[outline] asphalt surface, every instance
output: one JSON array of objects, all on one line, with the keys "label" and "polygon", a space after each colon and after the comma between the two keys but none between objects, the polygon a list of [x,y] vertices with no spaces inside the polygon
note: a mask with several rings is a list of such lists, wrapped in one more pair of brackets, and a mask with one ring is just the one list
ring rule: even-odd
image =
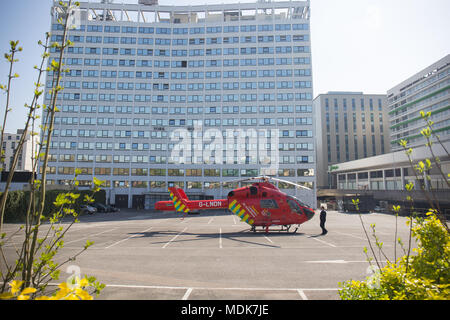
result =
[{"label": "asphalt surface", "polygon": [[[329,232],[322,237],[318,211],[313,219],[300,226],[296,234],[279,232],[277,226],[267,234],[261,231],[253,234],[248,226],[229,212],[221,211],[206,212],[199,215],[189,215],[184,218],[175,213],[156,213],[126,210],[119,213],[98,213],[93,216],[82,216],[80,223],[73,225],[65,237],[60,259],[74,255],[86,244],[86,240],[94,241],[94,245],[76,259],[63,267],[59,283],[74,273],[92,276],[107,286],[96,299],[185,300],[260,300],[338,300],[338,282],[364,279],[368,274],[369,264],[363,251],[368,242],[361,224],[359,215],[328,211],[326,226]],[[361,215],[368,233],[372,233],[370,225],[375,223],[378,236],[389,259],[394,258],[395,217],[387,214],[374,213]],[[14,246],[20,245],[22,236],[17,233],[4,249],[9,260],[14,259]],[[398,235],[408,244],[408,229],[405,217],[398,217]],[[20,225],[7,224],[3,230],[10,234]],[[43,225],[42,231],[48,230],[48,225]],[[397,257],[401,250],[397,247]]]}]

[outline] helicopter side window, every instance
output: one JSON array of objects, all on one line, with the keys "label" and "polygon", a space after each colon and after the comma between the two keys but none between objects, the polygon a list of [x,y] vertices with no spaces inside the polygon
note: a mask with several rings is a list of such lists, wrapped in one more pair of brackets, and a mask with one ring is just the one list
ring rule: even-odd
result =
[{"label": "helicopter side window", "polygon": [[269,209],[270,208],[278,208],[278,206],[275,200],[271,199],[262,199],[261,201],[260,199],[260,204],[261,208],[265,209],[265,208]]},{"label": "helicopter side window", "polygon": [[301,209],[297,203],[292,199],[288,198],[287,201],[288,205],[290,206],[291,210],[299,214],[302,214],[303,213]]}]

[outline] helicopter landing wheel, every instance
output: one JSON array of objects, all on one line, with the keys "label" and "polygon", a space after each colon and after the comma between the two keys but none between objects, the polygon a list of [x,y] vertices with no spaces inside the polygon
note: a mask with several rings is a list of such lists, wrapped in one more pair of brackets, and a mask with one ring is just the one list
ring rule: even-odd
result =
[{"label": "helicopter landing wheel", "polygon": [[292,234],[295,234],[299,228],[300,227],[298,224],[292,232]]},{"label": "helicopter landing wheel", "polygon": [[256,228],[257,227],[253,226],[251,227],[251,231],[256,232]]}]

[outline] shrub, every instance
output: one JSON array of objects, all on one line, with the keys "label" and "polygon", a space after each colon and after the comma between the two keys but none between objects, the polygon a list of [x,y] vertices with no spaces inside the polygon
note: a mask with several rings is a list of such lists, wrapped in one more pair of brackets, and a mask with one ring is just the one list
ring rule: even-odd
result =
[{"label": "shrub", "polygon": [[[30,195],[30,191],[15,191],[9,192],[6,204],[4,221],[7,223],[24,223],[26,218],[27,207],[29,203]],[[57,209],[54,203],[58,195],[67,191],[60,190],[51,190],[46,192],[45,207],[43,213],[44,218],[49,218],[53,212]],[[73,209],[78,212],[80,212],[80,206],[84,204],[85,195],[91,196],[92,191],[88,190],[75,191],[80,196],[73,205]],[[94,194],[93,197],[95,202],[106,203],[106,194],[105,190],[101,190]]]},{"label": "shrub", "polygon": [[426,218],[409,219],[407,223],[413,223],[412,234],[418,244],[417,248],[412,250],[417,254],[410,256],[406,255],[402,257],[395,263],[388,262],[385,266],[363,281],[356,281],[352,280],[339,284],[340,288],[339,293],[341,299],[348,300],[431,300],[450,300],[450,236],[433,212],[429,212]]}]

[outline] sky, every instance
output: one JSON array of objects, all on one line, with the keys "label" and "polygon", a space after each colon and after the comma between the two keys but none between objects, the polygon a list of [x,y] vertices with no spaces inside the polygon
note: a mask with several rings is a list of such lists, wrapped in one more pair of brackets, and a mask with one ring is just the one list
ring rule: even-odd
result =
[{"label": "sky", "polygon": [[[331,91],[359,91],[369,94],[384,94],[391,88],[450,53],[450,0],[311,0],[311,42],[314,96]],[[23,50],[18,57],[20,61],[15,66],[13,70],[21,76],[13,82],[11,101],[12,112],[8,116],[7,132],[14,132],[24,126],[26,118],[25,103],[31,104],[37,73],[32,66],[40,64],[42,51],[37,42],[45,39],[45,33],[50,30],[50,10],[53,0],[3,0],[0,16],[0,84],[6,84],[9,66],[3,55],[9,51],[9,40],[19,40]],[[234,3],[238,0],[159,0],[160,5],[191,5]],[[6,94],[0,92],[0,120],[3,121],[6,99]],[[138,0],[115,0],[116,3],[137,3]],[[254,1],[244,0],[241,3]]]}]

